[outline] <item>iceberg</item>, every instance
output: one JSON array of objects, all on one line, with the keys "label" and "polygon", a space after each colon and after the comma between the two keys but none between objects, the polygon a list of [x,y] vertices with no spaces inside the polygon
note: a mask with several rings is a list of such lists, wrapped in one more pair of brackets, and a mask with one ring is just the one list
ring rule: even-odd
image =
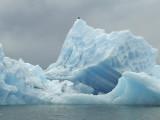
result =
[{"label": "iceberg", "polygon": [[141,37],[136,37],[129,30],[113,32],[109,34],[105,33],[103,29],[96,29],[87,25],[85,21],[78,19],[74,24],[67,36],[58,59],[55,63],[51,64],[45,71],[38,65],[33,65],[26,63],[21,59],[15,60],[5,56],[2,46],[0,44],[0,105],[21,104],[127,104],[132,105],[136,104],[151,105],[160,105],[160,66],[156,64],[157,50],[150,45]]},{"label": "iceberg", "polygon": [[129,32],[131,31],[127,31],[113,32],[107,35],[103,30],[99,29],[95,29],[87,25],[85,21],[78,19],[74,24],[67,36],[63,46],[59,57],[56,63],[51,64],[45,72],[47,79],[54,80],[69,80],[73,82],[79,82],[91,87],[94,88],[94,94],[103,93],[107,93],[111,91],[117,84],[118,80],[121,76],[123,72],[127,71],[138,72],[149,72],[153,68],[156,63],[157,49],[153,48],[141,37],[136,37]]}]

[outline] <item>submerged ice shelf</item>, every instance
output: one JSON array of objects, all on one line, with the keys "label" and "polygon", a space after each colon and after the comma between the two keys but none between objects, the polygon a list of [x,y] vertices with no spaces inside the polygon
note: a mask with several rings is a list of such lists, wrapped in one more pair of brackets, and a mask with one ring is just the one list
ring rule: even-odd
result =
[{"label": "submerged ice shelf", "polygon": [[109,34],[105,33],[103,29],[95,29],[87,25],[85,21],[78,19],[74,24],[67,36],[58,59],[56,63],[51,64],[44,72],[40,66],[34,66],[28,63],[26,63],[21,59],[17,61],[4,56],[2,46],[0,46],[0,104],[33,104],[48,103],[71,104],[151,104],[160,105],[160,66],[156,65],[157,50],[150,45],[141,37],[137,37],[131,34],[131,32],[126,30],[125,31],[113,32]]}]

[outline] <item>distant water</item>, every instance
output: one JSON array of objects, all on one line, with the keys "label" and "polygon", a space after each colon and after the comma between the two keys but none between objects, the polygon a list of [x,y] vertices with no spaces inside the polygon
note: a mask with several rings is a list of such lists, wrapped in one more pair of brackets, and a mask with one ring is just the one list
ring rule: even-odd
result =
[{"label": "distant water", "polygon": [[125,106],[107,105],[19,105],[15,106],[0,106],[0,120],[160,120],[160,107],[158,106]]}]

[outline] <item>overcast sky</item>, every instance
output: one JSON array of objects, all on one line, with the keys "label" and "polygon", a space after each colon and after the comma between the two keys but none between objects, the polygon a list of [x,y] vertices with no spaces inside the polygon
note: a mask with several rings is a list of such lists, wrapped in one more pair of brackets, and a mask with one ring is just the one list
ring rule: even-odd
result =
[{"label": "overcast sky", "polygon": [[33,64],[39,64],[44,70],[50,64],[56,61],[60,52],[62,45],[69,30],[79,15],[83,20],[84,20],[92,27],[105,29],[108,34],[112,31],[117,31],[129,29],[133,34],[138,36],[142,36],[153,46],[160,49],[160,0],[0,0],[0,43],[3,44],[5,55],[15,59],[22,58],[26,62]]}]

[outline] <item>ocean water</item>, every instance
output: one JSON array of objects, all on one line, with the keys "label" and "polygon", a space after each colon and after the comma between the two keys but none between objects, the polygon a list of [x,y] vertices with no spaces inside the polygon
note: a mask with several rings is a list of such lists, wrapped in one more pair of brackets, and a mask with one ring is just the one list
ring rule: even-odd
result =
[{"label": "ocean water", "polygon": [[0,106],[0,120],[160,120],[160,106],[129,106],[109,105],[14,105],[12,106]]}]

